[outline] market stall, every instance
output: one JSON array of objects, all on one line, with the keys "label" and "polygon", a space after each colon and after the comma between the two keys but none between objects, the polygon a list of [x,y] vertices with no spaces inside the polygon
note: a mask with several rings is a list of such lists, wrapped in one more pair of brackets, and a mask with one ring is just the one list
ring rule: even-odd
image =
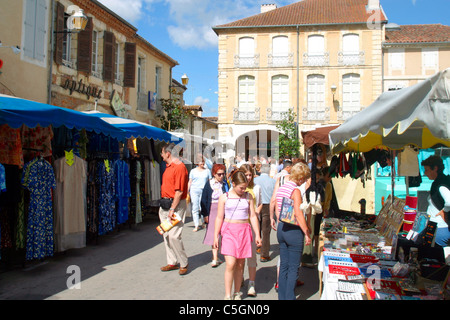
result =
[{"label": "market stall", "polygon": [[172,142],[180,139],[163,130],[149,125],[104,114],[85,113],[13,97],[0,95],[0,258],[1,266],[8,266],[31,261],[39,261],[60,252],[83,247],[90,241],[98,241],[100,236],[116,231],[125,226],[138,225],[146,214],[154,210],[160,197],[160,157],[157,143],[161,141]]},{"label": "market stall", "polygon": [[[394,161],[397,152],[407,153],[411,146],[418,148],[427,148],[450,145],[450,135],[447,116],[450,105],[450,69],[447,69],[412,87],[384,93],[370,106],[348,120],[338,128],[330,132],[329,136],[331,149],[334,154],[338,154],[345,160],[345,153],[355,154],[364,153],[366,161],[369,155],[376,161],[392,166],[392,178],[395,174]],[[411,249],[407,257],[403,257],[397,250],[397,236],[404,219],[405,199],[395,198],[393,182],[391,199],[386,202],[376,220],[369,224],[372,240],[365,249],[365,238],[353,232],[361,232],[365,228],[352,225],[350,230],[342,220],[331,221],[332,228],[325,231],[323,240],[328,243],[330,251],[343,249],[351,254],[365,252],[377,258],[375,267],[378,279],[382,279],[382,284],[378,283],[378,288],[371,293],[371,298],[390,299],[413,297],[419,299],[428,299],[441,298],[445,287],[448,291],[448,267],[441,261],[432,260],[428,264],[439,265],[440,283],[427,288],[418,279],[428,279],[416,276],[429,267],[419,264],[416,249]],[[360,264],[344,253],[346,260],[343,266],[345,277],[362,278],[369,287],[373,282],[368,282],[366,277],[361,277],[362,273]],[[330,269],[325,261],[322,265],[324,284],[329,282],[329,276],[335,268]],[[338,297],[324,290],[325,294],[324,298]],[[325,242],[323,257],[329,255]],[[381,258],[373,253],[390,254]],[[336,293],[336,286],[326,289]],[[330,232],[331,229],[339,227],[344,229]],[[402,274],[409,275],[409,279],[402,279]],[[422,257],[421,264],[427,258]],[[414,167],[419,167],[415,162]]]}]

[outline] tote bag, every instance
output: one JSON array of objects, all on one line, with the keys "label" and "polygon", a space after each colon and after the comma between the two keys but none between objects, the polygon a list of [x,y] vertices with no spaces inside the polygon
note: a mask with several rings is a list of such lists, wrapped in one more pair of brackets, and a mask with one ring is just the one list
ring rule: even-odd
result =
[{"label": "tote bag", "polygon": [[300,226],[299,225],[295,216],[294,209],[294,200],[284,197],[283,197],[281,205],[281,209],[280,213],[279,220],[285,223],[291,224],[296,226]]}]

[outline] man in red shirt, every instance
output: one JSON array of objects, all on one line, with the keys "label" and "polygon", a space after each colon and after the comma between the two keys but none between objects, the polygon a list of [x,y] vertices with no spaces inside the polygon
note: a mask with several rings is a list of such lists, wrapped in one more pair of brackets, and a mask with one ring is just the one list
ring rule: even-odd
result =
[{"label": "man in red shirt", "polygon": [[177,148],[174,143],[163,145],[161,153],[162,158],[166,163],[166,168],[162,177],[161,194],[161,198],[173,199],[172,205],[167,211],[161,207],[159,211],[159,215],[161,222],[172,216],[175,212],[181,217],[181,221],[163,235],[166,249],[167,265],[161,268],[161,271],[179,270],[179,274],[183,275],[187,273],[188,263],[188,258],[182,240],[182,232],[184,224],[186,211],[186,199],[188,191],[188,172],[185,165],[177,156]]}]

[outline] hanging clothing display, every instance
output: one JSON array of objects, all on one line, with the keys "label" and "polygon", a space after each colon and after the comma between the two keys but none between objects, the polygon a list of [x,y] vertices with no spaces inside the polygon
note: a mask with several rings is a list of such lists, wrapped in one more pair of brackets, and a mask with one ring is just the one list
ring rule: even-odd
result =
[{"label": "hanging clothing display", "polygon": [[86,246],[86,214],[87,210],[86,203],[87,171],[87,162],[72,153],[74,152],[68,152],[66,156],[58,159],[54,163],[56,182],[55,201],[55,250],[59,252],[75,248],[81,248]]},{"label": "hanging clothing display", "polygon": [[397,158],[398,160],[398,176],[412,177],[416,177],[420,175],[419,164],[418,158],[419,150],[411,146],[406,146],[402,152],[398,154]]},{"label": "hanging clothing display", "polygon": [[22,149],[21,134],[20,129],[14,129],[5,124],[6,125],[0,125],[0,163],[4,164],[15,165],[19,166],[19,168],[22,168],[24,164]]},{"label": "hanging clothing display", "polygon": [[53,226],[52,189],[56,189],[56,183],[53,169],[50,163],[43,159],[39,158],[27,163],[24,167],[21,183],[30,193],[30,202],[28,212],[27,239],[26,248],[26,260],[41,259],[49,256],[53,256],[54,245]]},{"label": "hanging clothing display", "polygon": [[116,178],[115,186],[116,186],[117,208],[117,224],[121,224],[127,222],[129,217],[129,199],[131,196],[130,180],[129,173],[129,167],[127,163],[123,160],[118,160],[114,162],[114,170]]},{"label": "hanging clothing display", "polygon": [[103,161],[99,161],[97,164],[97,169],[98,197],[98,234],[103,235],[111,231],[113,231],[116,225],[116,221],[115,182],[115,172],[114,168],[107,158]]}]

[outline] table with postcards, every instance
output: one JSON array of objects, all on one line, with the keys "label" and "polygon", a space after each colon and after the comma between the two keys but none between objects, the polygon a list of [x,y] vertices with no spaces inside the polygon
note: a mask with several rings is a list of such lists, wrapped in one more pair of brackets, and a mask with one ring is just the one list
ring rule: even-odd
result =
[{"label": "table with postcards", "polygon": [[[378,215],[350,216],[343,219],[333,218],[324,218],[321,225],[319,252],[320,258],[318,266],[320,285],[321,300],[439,300],[448,299],[450,285],[448,265],[434,266],[436,270],[440,272],[442,278],[424,277],[421,270],[429,265],[419,263],[416,250],[412,249],[407,257],[403,257],[401,252],[396,252],[398,232],[402,227],[404,200],[395,198],[389,199]],[[433,264],[433,260],[428,263]]]}]

